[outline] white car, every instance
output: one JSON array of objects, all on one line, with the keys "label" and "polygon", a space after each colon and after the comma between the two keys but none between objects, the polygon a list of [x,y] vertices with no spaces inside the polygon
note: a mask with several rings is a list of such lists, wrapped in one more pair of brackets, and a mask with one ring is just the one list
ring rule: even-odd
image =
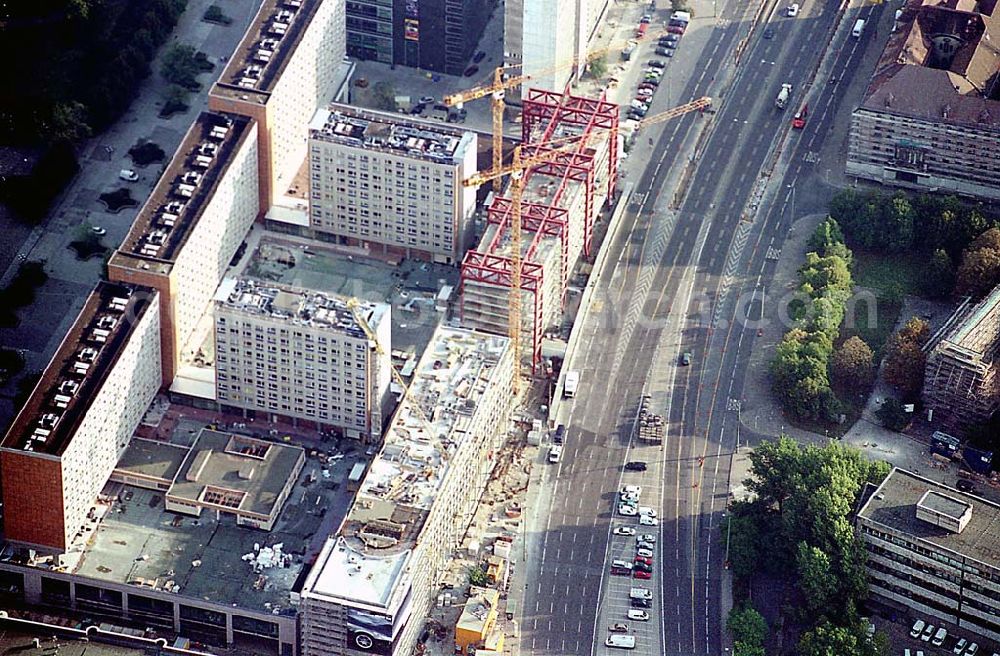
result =
[{"label": "white car", "polygon": [[633,516],[637,515],[637,510],[632,506],[625,504],[619,504],[618,509],[619,514],[625,516]]},{"label": "white car", "polygon": [[639,609],[629,609],[627,613],[628,620],[644,621],[648,621],[650,617],[649,613],[647,611]]},{"label": "white car", "polygon": [[653,553],[651,550],[643,549],[637,549],[636,555],[640,557],[651,558],[655,555]]},{"label": "white car", "polygon": [[617,535],[632,536],[636,535],[636,529],[632,527],[624,526],[620,526],[613,529],[613,534]]},{"label": "white car", "polygon": [[621,493],[626,494],[633,494],[640,495],[642,491],[642,487],[637,485],[626,485],[622,488]]},{"label": "white car", "polygon": [[960,638],[956,643],[953,649],[953,653],[957,654],[961,654],[965,649],[968,643],[967,638]]},{"label": "white car", "polygon": [[658,526],[658,520],[654,517],[647,515],[643,515],[639,517],[639,521],[640,525],[649,526]]},{"label": "white car", "polygon": [[127,181],[134,182],[139,180],[139,175],[135,171],[127,169],[121,169],[119,175],[120,179]]},{"label": "white car", "polygon": [[620,500],[624,502],[625,501],[632,501],[639,502],[639,495],[632,493],[620,493]]},{"label": "white car", "polygon": [[786,15],[789,17],[796,17],[799,12],[800,6],[798,3],[794,3],[787,8]]},{"label": "white car", "polygon": [[102,227],[98,226],[91,226],[91,232],[96,235],[101,236],[106,235],[106,229]]},{"label": "white car", "polygon": [[910,632],[910,636],[913,638],[919,638],[925,627],[925,623],[923,620],[917,619],[913,625]]},{"label": "white car", "polygon": [[639,514],[642,515],[652,517],[657,517],[657,513],[653,508],[647,507],[639,507]]},{"label": "white car", "polygon": [[966,651],[966,656],[976,656],[979,647],[977,643],[971,643]]},{"label": "white car", "polygon": [[637,540],[655,544],[657,541],[656,535],[652,534],[643,534],[638,537]]}]

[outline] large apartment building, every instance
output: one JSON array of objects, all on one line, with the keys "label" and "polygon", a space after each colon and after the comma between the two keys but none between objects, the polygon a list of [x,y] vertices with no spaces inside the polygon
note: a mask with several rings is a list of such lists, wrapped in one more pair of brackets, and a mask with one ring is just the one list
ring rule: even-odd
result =
[{"label": "large apartment building", "polygon": [[257,155],[257,124],[242,117],[203,113],[191,126],[162,176],[143,206],[121,245],[108,262],[108,275],[111,280],[151,287],[160,291],[162,383],[165,388],[170,386],[182,360],[185,345],[212,299],[226,269],[258,213]]},{"label": "large apartment building", "polygon": [[867,568],[871,595],[892,606],[916,612],[921,616],[954,624],[993,641],[1000,641],[1000,561],[996,547],[997,526],[1000,521],[1000,505],[940,484],[904,470],[894,469],[864,504],[857,516],[857,528],[867,552]]},{"label": "large apartment building", "polygon": [[309,129],[310,205],[310,226],[318,233],[328,235],[341,243],[364,246],[383,253],[447,263],[459,262],[469,244],[477,188],[464,186],[462,181],[477,172],[477,139],[476,134],[397,115],[359,110],[343,105],[334,105],[317,113]]},{"label": "large apartment building", "polygon": [[278,198],[293,190],[294,180],[306,156],[306,134],[308,123],[317,109],[345,92],[351,68],[346,59],[345,4],[343,0],[265,0],[221,76],[209,94],[209,109],[250,117],[258,123],[259,209],[265,213]]},{"label": "large apartment building", "polygon": [[347,52],[353,57],[456,75],[461,75],[468,65],[493,9],[492,0],[358,0],[348,0],[346,4]]},{"label": "large apartment building", "polygon": [[[531,77],[531,88],[561,93],[565,92],[571,82],[578,79],[584,72],[590,47],[610,3],[606,0],[507,0],[504,5],[504,63],[508,66],[521,66],[522,74]],[[522,97],[527,96],[528,86],[522,86],[520,92]]]},{"label": "large apartment building", "polygon": [[89,532],[92,507],[160,385],[160,314],[156,290],[101,282],[90,296],[43,373],[41,379],[0,444],[0,473],[2,477],[5,535],[9,542],[50,552],[64,552]]},{"label": "large apartment building", "polygon": [[852,118],[846,171],[850,175],[891,185],[994,199],[1000,198],[1000,91],[996,83],[1000,56],[992,42],[1000,39],[1000,11],[996,0],[906,0],[862,101]]},{"label": "large apartment building", "polygon": [[[322,429],[334,429],[352,438],[366,440],[381,433],[383,410],[388,399],[391,373],[390,353],[391,326],[389,305],[364,302],[352,309],[344,299],[305,289],[257,283],[251,280],[226,279],[220,287],[215,304],[216,394],[219,404],[268,421],[278,417]],[[370,339],[360,321],[364,321],[377,340]]]},{"label": "large apartment building", "polygon": [[327,540],[301,591],[300,650],[305,656],[341,656],[376,653],[396,656],[411,655],[450,558],[465,533],[496,462],[495,456],[506,437],[511,406],[512,356],[506,338],[459,329],[439,328],[419,363],[409,392],[396,414],[379,451],[338,534]]}]

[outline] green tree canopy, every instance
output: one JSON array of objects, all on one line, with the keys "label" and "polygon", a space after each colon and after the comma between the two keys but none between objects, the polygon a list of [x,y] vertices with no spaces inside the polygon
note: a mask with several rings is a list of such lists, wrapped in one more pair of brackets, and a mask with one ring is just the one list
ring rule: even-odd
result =
[{"label": "green tree canopy", "polygon": [[874,354],[871,348],[858,336],[852,336],[833,352],[830,361],[830,372],[832,381],[841,389],[847,391],[867,390],[874,381]]},{"label": "green tree canopy", "polygon": [[764,617],[747,602],[734,607],[730,612],[727,619],[727,629],[735,642],[741,643],[748,647],[761,647],[768,636],[768,626]]}]

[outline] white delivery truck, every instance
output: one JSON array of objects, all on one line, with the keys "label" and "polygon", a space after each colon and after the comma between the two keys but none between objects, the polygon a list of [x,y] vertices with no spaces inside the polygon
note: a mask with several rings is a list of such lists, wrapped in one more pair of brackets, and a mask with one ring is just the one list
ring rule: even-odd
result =
[{"label": "white delivery truck", "polygon": [[636,587],[630,589],[630,599],[652,599],[653,596],[652,591],[646,588]]},{"label": "white delivery truck", "polygon": [[570,398],[575,397],[579,383],[580,375],[578,371],[568,371],[565,378],[563,390],[563,396],[566,398]]},{"label": "white delivery truck", "polygon": [[855,24],[853,28],[852,33],[853,37],[858,38],[862,35],[865,25],[865,20],[861,19],[858,19]]},{"label": "white delivery truck", "polygon": [[783,83],[775,101],[777,107],[782,110],[786,108],[792,89],[792,85],[788,83]]},{"label": "white delivery truck", "polygon": [[636,639],[634,635],[616,634],[608,635],[605,645],[610,648],[629,649],[635,649],[636,643]]}]

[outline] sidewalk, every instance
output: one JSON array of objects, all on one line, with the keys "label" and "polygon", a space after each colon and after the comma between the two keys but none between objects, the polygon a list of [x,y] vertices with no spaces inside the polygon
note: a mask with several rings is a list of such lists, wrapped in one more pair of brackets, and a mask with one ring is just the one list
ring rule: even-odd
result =
[{"label": "sidewalk", "polygon": [[[107,229],[104,245],[113,250],[123,239],[142,205],[197,114],[207,108],[207,92],[223,69],[219,58],[232,54],[262,0],[189,0],[187,8],[180,18],[170,41],[164,45],[150,66],[152,72],[128,110],[116,124],[79,146],[80,171],[53,206],[46,221],[33,229],[16,254],[13,262],[0,278],[0,284],[13,276],[20,261],[42,261],[49,279],[38,291],[36,302],[19,313],[20,328],[0,330],[0,340],[6,347],[26,350],[25,374],[43,369],[75,318],[85,299],[104,272],[102,257],[84,261],[77,260],[67,245],[76,238],[80,226],[88,223]],[[189,97],[189,111],[165,119],[158,117],[167,85],[159,74],[162,55],[175,43],[189,44],[206,53],[216,67],[211,73],[200,76],[201,90]],[[128,150],[142,138],[156,143],[166,152],[166,160],[144,168],[137,167],[128,156]],[[98,200],[99,195],[127,185],[138,205],[115,214],[108,212]],[[234,20],[229,26],[220,26],[202,21],[205,9],[216,3]],[[11,396],[15,385],[11,382],[0,399],[0,422],[5,426],[14,418]],[[141,175],[137,183],[126,183],[117,178],[120,169],[134,169]]]}]

